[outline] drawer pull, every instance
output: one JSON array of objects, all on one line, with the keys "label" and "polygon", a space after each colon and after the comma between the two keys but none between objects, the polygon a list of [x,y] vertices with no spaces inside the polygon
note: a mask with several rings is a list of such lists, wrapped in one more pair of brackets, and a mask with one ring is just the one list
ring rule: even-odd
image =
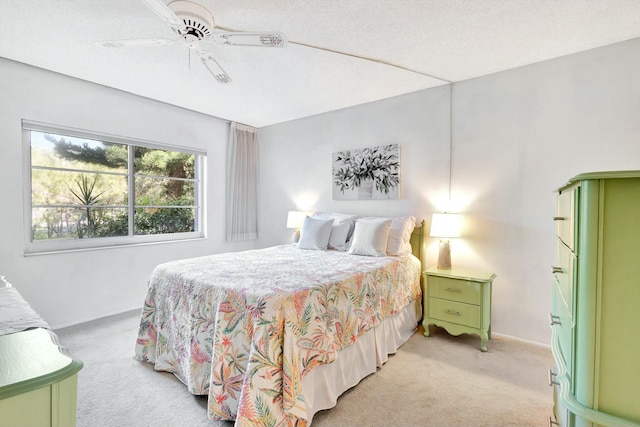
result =
[{"label": "drawer pull", "polygon": [[548,384],[549,386],[560,385],[557,381],[554,381],[554,378],[558,375],[555,373],[551,371],[553,370],[549,369],[548,372]]},{"label": "drawer pull", "polygon": [[445,288],[445,292],[446,291],[454,293],[462,293],[462,290],[458,288]]},{"label": "drawer pull", "polygon": [[551,266],[552,272],[554,274],[560,274],[564,272],[562,268],[560,267],[555,266]]},{"label": "drawer pull", "polygon": [[459,316],[461,316],[461,313],[457,311],[447,309],[446,311],[445,309],[445,313],[452,315]]},{"label": "drawer pull", "polygon": [[553,420],[551,416],[550,416],[548,420],[548,427],[551,427],[555,425],[555,426],[559,426],[559,423],[557,421]]},{"label": "drawer pull", "polygon": [[551,313],[549,313],[549,318],[550,324],[551,326],[556,325],[560,325],[562,324],[559,316],[555,315],[554,315]]},{"label": "drawer pull", "polygon": [[563,221],[568,219],[565,217],[561,217],[557,216],[552,219],[555,221]]}]

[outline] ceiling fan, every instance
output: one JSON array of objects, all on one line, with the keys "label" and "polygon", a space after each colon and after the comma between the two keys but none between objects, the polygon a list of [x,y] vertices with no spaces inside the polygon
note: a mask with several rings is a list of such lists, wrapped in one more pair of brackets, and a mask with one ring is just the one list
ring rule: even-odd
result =
[{"label": "ceiling fan", "polygon": [[162,0],[140,0],[155,13],[179,36],[174,39],[155,37],[148,38],[101,41],[93,42],[98,46],[110,48],[170,45],[181,41],[198,56],[203,64],[219,83],[227,83],[231,81],[230,77],[210,52],[201,47],[201,42],[211,42],[221,46],[250,46],[273,47],[284,47],[287,43],[286,38],[282,33],[276,32],[259,33],[249,32],[233,32],[223,31],[214,25],[214,18],[211,12],[200,4],[187,0],[174,0],[167,4],[163,3]]}]

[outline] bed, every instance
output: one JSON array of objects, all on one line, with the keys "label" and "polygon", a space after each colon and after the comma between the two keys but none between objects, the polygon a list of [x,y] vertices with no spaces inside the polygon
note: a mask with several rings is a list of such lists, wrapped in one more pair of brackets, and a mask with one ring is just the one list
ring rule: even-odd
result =
[{"label": "bed", "polygon": [[[235,426],[273,425],[308,426],[317,411],[335,406],[338,396],[378,368],[414,333],[421,316],[420,279],[424,224],[420,224],[405,234],[410,242],[410,251],[391,256],[363,256],[349,251],[300,249],[300,243],[234,253],[220,254],[159,264],[150,277],[135,350],[135,359],[153,364],[155,370],[171,372],[184,383],[191,394],[208,395],[208,417],[217,420],[235,420]],[[357,240],[360,223],[358,218],[352,239]]]}]

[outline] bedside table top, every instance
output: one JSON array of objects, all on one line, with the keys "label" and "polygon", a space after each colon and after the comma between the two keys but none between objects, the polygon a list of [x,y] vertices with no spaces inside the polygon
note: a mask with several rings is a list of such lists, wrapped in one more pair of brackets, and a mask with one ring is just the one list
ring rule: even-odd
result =
[{"label": "bedside table top", "polygon": [[435,265],[425,270],[424,273],[435,276],[447,277],[452,278],[463,279],[475,281],[486,282],[491,282],[496,276],[494,273],[486,272],[463,268],[453,268],[449,270],[439,269]]}]

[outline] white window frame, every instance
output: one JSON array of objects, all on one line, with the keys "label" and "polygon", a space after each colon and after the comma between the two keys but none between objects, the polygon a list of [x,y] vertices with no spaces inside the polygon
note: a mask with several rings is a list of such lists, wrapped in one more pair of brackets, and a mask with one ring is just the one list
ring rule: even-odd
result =
[{"label": "white window frame", "polygon": [[[24,241],[24,255],[32,255],[72,251],[99,249],[142,244],[152,244],[206,238],[205,214],[206,150],[153,142],[134,138],[126,137],[27,120],[22,119],[23,158],[24,162],[23,171]],[[133,235],[133,227],[135,203],[134,191],[135,185],[135,172],[132,167],[128,167],[129,221],[129,235],[125,236],[72,239],[32,240],[32,192],[31,131],[33,131],[120,144],[124,144],[128,147],[135,146],[162,150],[175,151],[195,155],[194,175],[195,231],[191,232],[145,235]],[[133,150],[129,149],[129,165],[133,164]]]}]

